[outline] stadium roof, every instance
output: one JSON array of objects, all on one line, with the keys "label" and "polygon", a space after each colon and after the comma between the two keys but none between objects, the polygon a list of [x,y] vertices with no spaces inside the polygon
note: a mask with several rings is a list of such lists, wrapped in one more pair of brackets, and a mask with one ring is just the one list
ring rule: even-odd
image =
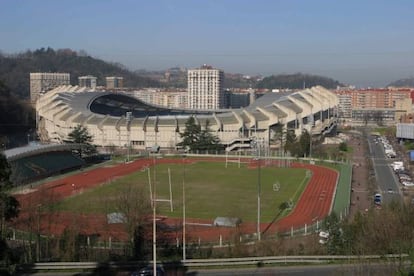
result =
[{"label": "stadium roof", "polygon": [[4,152],[6,159],[10,161],[27,156],[49,152],[54,151],[58,151],[71,150],[80,146],[77,144],[41,144],[33,142],[29,143],[31,144],[25,146],[6,150]]}]

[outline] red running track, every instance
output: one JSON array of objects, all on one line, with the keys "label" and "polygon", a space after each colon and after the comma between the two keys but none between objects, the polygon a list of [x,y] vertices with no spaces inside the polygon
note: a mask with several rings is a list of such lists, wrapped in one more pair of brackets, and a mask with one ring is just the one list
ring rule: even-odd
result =
[{"label": "red running track", "polygon": [[[123,176],[152,165],[154,161],[150,159],[141,159],[128,164],[122,164],[114,166],[103,167],[83,172],[44,184],[24,194],[15,195],[20,202],[22,211],[17,221],[13,222],[14,227],[24,230],[34,229],[33,217],[37,216],[40,220],[40,233],[59,235],[69,226],[77,225],[79,232],[88,235],[99,233],[102,238],[111,237],[115,240],[127,241],[128,237],[123,224],[108,224],[105,214],[75,214],[64,212],[55,213],[37,212],[36,207],[52,201],[57,201],[109,181],[115,178]],[[305,224],[310,225],[321,220],[328,215],[332,204],[339,172],[328,168],[310,164],[292,163],[292,168],[305,168],[312,171],[312,177],[293,210],[290,214],[269,227],[267,233],[286,232],[293,228],[302,228]],[[188,240],[217,241],[221,235],[224,240],[228,239],[236,232],[240,234],[251,234],[256,232],[256,222],[244,222],[239,229],[220,227],[209,227],[193,225],[194,223],[211,224],[211,220],[187,219],[187,223],[192,224],[187,226]],[[182,224],[181,219],[165,218],[165,223],[178,226]],[[162,158],[155,161],[159,163],[172,163],[183,162],[183,160]],[[267,223],[261,223],[262,230],[269,226]],[[179,230],[176,234],[177,238],[182,238]],[[185,162],[194,162],[186,158]]]}]

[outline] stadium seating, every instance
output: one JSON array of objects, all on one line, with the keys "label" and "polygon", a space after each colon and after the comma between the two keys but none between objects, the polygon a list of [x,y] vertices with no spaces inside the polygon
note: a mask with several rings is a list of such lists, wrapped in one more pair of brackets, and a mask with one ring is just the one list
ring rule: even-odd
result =
[{"label": "stadium seating", "polygon": [[82,167],[85,163],[82,159],[74,155],[69,151],[58,151],[52,152],[29,156],[15,160],[11,162],[12,174],[11,178],[15,186],[36,181],[40,179],[59,174],[72,170],[74,170]]}]

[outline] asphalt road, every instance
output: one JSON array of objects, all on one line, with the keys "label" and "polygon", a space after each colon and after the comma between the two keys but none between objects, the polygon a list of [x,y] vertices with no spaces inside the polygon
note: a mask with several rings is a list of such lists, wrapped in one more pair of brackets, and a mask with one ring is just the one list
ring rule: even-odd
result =
[{"label": "asphalt road", "polygon": [[[395,275],[399,272],[404,271],[409,272],[410,263],[403,263],[401,264],[396,261],[395,262],[383,263],[376,263],[364,262],[353,264],[306,265],[286,266],[263,267],[245,268],[214,269],[196,270],[191,269],[184,274],[187,276],[227,276],[236,275],[240,276],[255,275],[302,276],[323,276],[340,275],[345,276],[364,275]],[[78,276],[101,275],[114,275],[125,276],[130,275],[130,273],[121,272],[119,273],[111,272],[99,274],[89,273],[63,272],[40,272],[38,273],[32,273],[16,274],[22,276],[27,276],[31,275],[40,276]],[[169,274],[167,271],[166,275],[185,275],[183,274]]]},{"label": "asphalt road", "polygon": [[368,139],[370,154],[373,163],[373,167],[375,172],[376,181],[378,186],[378,190],[383,196],[383,201],[385,204],[389,203],[393,201],[401,201],[402,199],[400,191],[400,184],[398,179],[395,174],[390,165],[393,160],[387,158],[384,150],[382,142],[375,143],[375,136],[369,135]]},{"label": "asphalt road", "polygon": [[[316,265],[280,267],[266,267],[246,269],[248,268],[240,269],[228,269],[200,270],[192,272],[189,272],[185,275],[204,276],[217,276],[240,275],[271,275],[302,276],[322,276],[341,275],[346,276],[361,275],[395,275],[398,271],[398,263],[392,263],[385,264],[377,263],[361,263],[359,264],[347,264],[325,265]],[[408,270],[407,265],[403,265],[403,270]]]}]

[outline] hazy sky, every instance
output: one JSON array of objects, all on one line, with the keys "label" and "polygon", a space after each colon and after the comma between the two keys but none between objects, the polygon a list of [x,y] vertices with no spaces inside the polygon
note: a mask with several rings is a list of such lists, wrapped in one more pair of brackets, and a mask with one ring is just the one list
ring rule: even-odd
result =
[{"label": "hazy sky", "polygon": [[378,0],[249,0],[195,0],[191,1],[179,0],[162,1],[154,0],[69,0],[2,0],[0,7],[0,50],[6,53],[12,53],[44,47],[82,49],[91,55],[108,61],[119,62],[131,69],[159,70],[177,66],[192,68],[205,63],[232,73],[261,74],[265,76],[273,74],[302,72],[328,76],[345,83],[361,86],[382,86],[397,79],[414,76],[414,0]]}]

